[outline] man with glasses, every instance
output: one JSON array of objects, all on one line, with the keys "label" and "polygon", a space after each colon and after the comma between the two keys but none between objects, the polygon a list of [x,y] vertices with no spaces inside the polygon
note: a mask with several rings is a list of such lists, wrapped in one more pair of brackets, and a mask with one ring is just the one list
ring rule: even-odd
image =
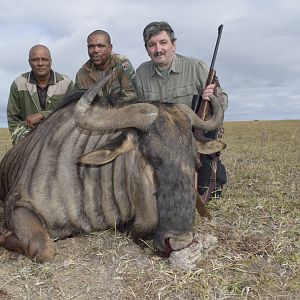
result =
[{"label": "man with glasses", "polygon": [[23,74],[15,79],[11,85],[7,108],[8,127],[12,137],[12,143],[14,144],[23,138],[44,119],[49,116],[49,115],[61,100],[62,101],[65,95],[72,91],[73,87],[72,81],[66,76],[56,72],[51,69],[52,61],[50,50],[46,46],[38,44],[32,47],[29,52],[29,64],[32,70]]},{"label": "man with glasses", "polygon": [[90,58],[80,69],[76,74],[75,85],[75,89],[87,89],[94,85],[95,83],[104,79],[107,75],[112,74],[112,76],[106,84],[101,96],[109,101],[111,105],[115,105],[117,101],[128,101],[137,98],[135,79],[135,71],[130,61],[124,55],[118,54],[112,52],[113,45],[112,45],[110,36],[106,31],[100,30],[96,30],[88,35],[87,42],[88,54]]}]

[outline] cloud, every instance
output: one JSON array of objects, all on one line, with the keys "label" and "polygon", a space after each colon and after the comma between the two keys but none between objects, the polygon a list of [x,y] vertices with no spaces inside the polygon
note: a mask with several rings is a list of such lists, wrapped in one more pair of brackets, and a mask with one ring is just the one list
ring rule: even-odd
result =
[{"label": "cloud", "polygon": [[[300,2],[296,0],[272,1],[272,8],[269,3],[256,0],[247,0],[209,1],[190,0],[188,6],[184,1],[175,0],[170,2],[135,0],[121,1],[88,0],[85,2],[73,0],[42,2],[36,0],[20,1],[13,0],[8,2],[1,1],[0,7],[0,126],[6,126],[6,105],[11,82],[19,75],[28,70],[28,51],[34,44],[41,43],[46,44],[51,50],[54,70],[69,75],[73,80],[77,70],[87,60],[86,37],[94,29],[105,29],[111,34],[114,51],[128,56],[135,67],[148,59],[142,40],[142,29],[150,22],[157,20],[167,20],[174,29],[177,37],[177,52],[187,56],[204,59],[209,65],[217,35],[217,29],[220,24],[224,24],[223,34],[216,63],[216,70],[221,83],[229,95],[229,107],[224,120],[281,119],[299,118],[299,100],[300,90],[298,76],[300,69],[300,28],[299,24]],[[288,103],[282,107],[282,103]]]}]

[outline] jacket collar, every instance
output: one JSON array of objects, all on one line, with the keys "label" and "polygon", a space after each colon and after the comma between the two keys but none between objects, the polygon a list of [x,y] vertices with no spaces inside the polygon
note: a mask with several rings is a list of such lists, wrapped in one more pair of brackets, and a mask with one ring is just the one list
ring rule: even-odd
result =
[{"label": "jacket collar", "polygon": [[[28,74],[27,81],[32,84],[37,84],[37,80],[35,75],[31,70]],[[56,75],[54,71],[53,73],[53,70],[50,70],[50,78],[48,82],[48,85],[54,85],[57,81]]]}]

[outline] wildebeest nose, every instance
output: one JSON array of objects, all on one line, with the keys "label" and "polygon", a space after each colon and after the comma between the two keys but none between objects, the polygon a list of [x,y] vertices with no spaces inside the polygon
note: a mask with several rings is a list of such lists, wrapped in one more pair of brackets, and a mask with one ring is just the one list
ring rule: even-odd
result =
[{"label": "wildebeest nose", "polygon": [[181,250],[187,247],[192,243],[193,239],[193,234],[192,232],[180,233],[177,234],[173,232],[168,234],[164,234],[160,233],[160,234],[155,236],[154,241],[154,246],[156,250],[159,255],[165,257],[169,257],[172,252]]}]

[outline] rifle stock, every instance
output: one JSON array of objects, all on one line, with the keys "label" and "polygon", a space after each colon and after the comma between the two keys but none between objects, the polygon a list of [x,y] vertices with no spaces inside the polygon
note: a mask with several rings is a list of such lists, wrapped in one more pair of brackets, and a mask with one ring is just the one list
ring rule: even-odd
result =
[{"label": "rifle stock", "polygon": [[[210,108],[210,102],[202,99],[200,105],[199,109],[197,113],[197,114],[202,120],[206,120],[208,113],[208,112]],[[206,86],[211,85],[209,84],[215,83],[215,81],[216,71],[213,69],[209,71],[208,77],[206,82]]]}]

